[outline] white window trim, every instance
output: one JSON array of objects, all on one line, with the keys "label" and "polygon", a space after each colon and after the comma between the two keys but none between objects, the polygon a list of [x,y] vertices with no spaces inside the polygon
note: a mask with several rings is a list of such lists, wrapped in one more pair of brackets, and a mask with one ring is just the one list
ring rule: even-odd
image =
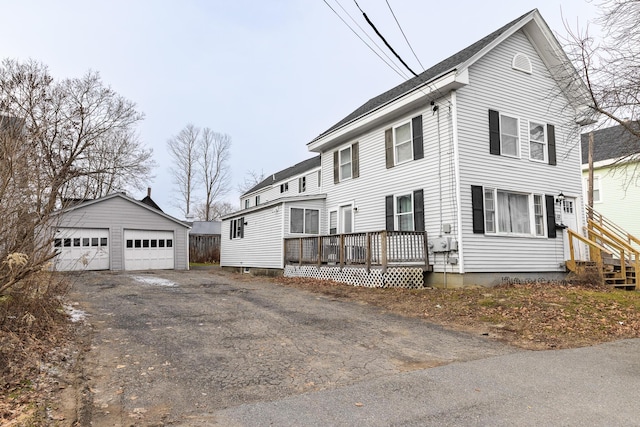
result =
[{"label": "white window trim", "polygon": [[[393,151],[394,165],[398,165],[410,162],[414,160],[413,141],[413,125],[412,120],[408,120],[393,126],[392,130],[393,144]],[[408,143],[411,149],[411,155],[409,159],[402,161],[398,162],[398,157],[396,149],[397,148],[396,133],[396,129],[405,125],[409,123],[409,138]]]},{"label": "white window trim", "polygon": [[339,234],[339,229],[340,231],[339,224],[340,223],[339,216],[339,210],[338,208],[328,209],[327,223],[328,229],[328,234],[331,235],[331,213],[335,212],[336,216],[336,235]]},{"label": "white window trim", "polygon": [[[594,174],[594,198],[593,203],[599,203],[597,204],[603,203],[602,184],[602,178],[600,174]],[[584,192],[583,196],[586,204],[588,200],[588,175],[584,177]],[[595,193],[596,189],[598,192],[598,199],[595,198]]]},{"label": "white window trim", "polygon": [[[340,182],[349,180],[353,178],[353,152],[352,145],[350,144],[339,150],[338,157],[338,162],[339,180]],[[348,165],[349,163],[350,177],[343,177],[342,169],[347,163],[342,164],[342,151],[350,150],[349,160]]]},{"label": "white window trim", "polygon": [[402,215],[411,215],[412,219],[412,223],[411,230],[402,230],[405,231],[415,231],[415,220],[413,217],[415,209],[414,204],[413,192],[408,192],[410,193],[405,193],[394,195],[394,230],[400,230],[400,226],[399,217],[401,214],[398,213],[398,208],[397,204],[400,197],[409,196],[411,201],[411,208],[409,212]]},{"label": "white window trim", "polygon": [[306,175],[304,176],[300,176],[298,179],[298,191],[299,193],[303,193],[306,192]]},{"label": "white window trim", "polygon": [[[516,115],[511,115],[513,114],[499,112],[499,118],[500,140],[500,154],[505,157],[520,159],[522,155],[522,147],[521,128],[520,130],[521,123],[521,119]],[[517,155],[505,154],[503,143],[502,118],[502,117],[506,117],[517,120]]]},{"label": "white window trim", "polygon": [[256,195],[255,198],[255,204],[257,207],[260,203],[260,195]]},{"label": "white window trim", "polygon": [[[320,217],[320,209],[291,206],[289,209],[289,234],[296,235],[319,235],[320,233],[321,218]],[[297,232],[292,232],[291,227],[292,209],[298,209],[303,211],[303,230],[301,233]],[[306,218],[306,211],[309,210],[318,211],[318,233],[308,233],[306,229],[307,229]]]},{"label": "white window trim", "polygon": [[342,218],[343,208],[351,207],[351,221],[352,229],[351,233],[355,233],[355,212],[356,214],[355,206],[355,202],[351,201],[352,202],[341,203],[327,210],[327,232],[330,233],[330,226],[331,228],[330,220],[330,216],[331,212],[336,212],[337,219],[336,230],[336,234],[344,234],[344,224]]},{"label": "white window trim", "polygon": [[[529,152],[529,160],[535,162],[541,163],[545,163],[545,164],[549,162],[548,157],[548,138],[547,125],[544,121],[532,120],[528,120],[527,131],[527,137]],[[533,141],[530,137],[531,123],[542,125],[544,134],[544,142],[543,155],[543,159],[536,159],[532,158],[531,153],[531,145]]]},{"label": "white window trim", "polygon": [[[485,191],[492,191],[494,202],[494,232],[485,231],[485,235],[491,236],[508,237],[544,238],[547,238],[547,218],[545,196],[543,193],[531,193],[506,189],[502,188],[485,187],[483,193],[483,214],[486,228],[486,212]],[[499,231],[500,218],[497,191],[514,194],[526,195],[528,200],[529,228],[529,233],[516,233]],[[542,208],[543,230],[541,235],[536,235],[535,218],[534,194],[541,197]]]}]

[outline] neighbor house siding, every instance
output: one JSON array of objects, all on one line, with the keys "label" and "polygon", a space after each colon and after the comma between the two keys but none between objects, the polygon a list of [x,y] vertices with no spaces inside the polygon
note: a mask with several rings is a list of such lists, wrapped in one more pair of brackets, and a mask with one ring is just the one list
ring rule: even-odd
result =
[{"label": "neighbor house siding", "polygon": [[[279,198],[300,195],[298,194],[310,195],[322,193],[322,188],[318,185],[317,172],[320,168],[316,168],[303,174],[280,181],[276,181],[271,185],[241,198],[241,209],[245,209],[245,200],[249,199],[249,207],[255,207],[255,197],[260,194],[260,204],[279,199]],[[306,190],[301,194],[299,190],[299,177],[305,177],[306,181]],[[288,191],[281,193],[279,185],[283,183],[288,183]]]},{"label": "neighbor house siding", "polygon": [[[636,237],[640,238],[640,215],[638,215],[638,207],[640,207],[640,185],[637,181],[638,163],[626,163],[613,167],[609,166],[594,169],[594,176],[599,178],[600,201],[593,204],[594,209]],[[586,201],[588,170],[584,170],[583,173],[584,197]]]},{"label": "neighbor house siding", "polygon": [[[550,74],[523,32],[517,32],[470,67],[470,85],[462,88],[457,93],[458,132],[462,226],[462,240],[465,272],[478,272],[557,271],[564,270],[563,241],[560,231],[557,238],[515,237],[502,237],[473,233],[472,220],[471,186],[482,186],[514,191],[551,195],[561,193],[576,198],[576,210],[582,212],[581,183],[577,171],[580,166],[580,153],[579,134],[572,120],[574,115]],[[490,154],[488,116],[489,109],[520,117],[520,159]],[[557,166],[529,160],[528,120],[555,125],[556,152]],[[511,64],[515,53],[525,53],[532,62],[533,72],[529,74],[512,69]],[[578,215],[579,227],[582,218]]]},{"label": "neighbor house siding", "polygon": [[[283,268],[283,204],[278,204],[256,211],[247,213],[243,216],[240,212],[237,216],[222,221],[221,240],[221,266],[234,267]],[[230,239],[230,224],[232,219],[243,217],[246,224],[244,228],[244,237]]]},{"label": "neighbor house siding", "polygon": [[60,227],[79,228],[109,228],[110,270],[124,270],[124,248],[123,241],[125,229],[168,231],[174,231],[174,251],[175,269],[188,269],[188,228],[146,208],[119,197],[113,197],[99,202],[78,207],[63,213],[59,216],[56,225]]}]

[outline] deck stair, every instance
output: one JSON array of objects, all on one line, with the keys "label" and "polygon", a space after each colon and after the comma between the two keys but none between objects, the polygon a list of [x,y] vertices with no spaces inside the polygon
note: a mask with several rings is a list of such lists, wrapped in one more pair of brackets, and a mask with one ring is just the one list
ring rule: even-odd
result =
[{"label": "deck stair", "polygon": [[[573,230],[567,230],[571,255],[571,259],[566,261],[567,268],[574,273],[582,274],[591,272],[600,277],[603,283],[613,287],[631,290],[638,289],[636,274],[640,269],[640,240],[591,208],[587,208],[588,219],[584,237]],[[574,248],[576,241],[585,245],[589,251],[589,260],[576,260]]]}]

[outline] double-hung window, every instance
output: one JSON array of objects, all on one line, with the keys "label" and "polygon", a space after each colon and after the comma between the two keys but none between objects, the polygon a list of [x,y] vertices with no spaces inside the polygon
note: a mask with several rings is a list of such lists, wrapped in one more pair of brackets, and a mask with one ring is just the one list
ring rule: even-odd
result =
[{"label": "double-hung window", "polygon": [[248,199],[246,199],[244,203],[244,207],[245,209],[249,208],[249,206],[250,200]]},{"label": "double-hung window", "polygon": [[283,193],[288,191],[289,189],[289,183],[287,182],[280,184],[280,193]]},{"label": "double-hung window", "polygon": [[529,136],[530,158],[531,160],[543,162],[547,162],[547,147],[546,126],[545,124],[529,121]]},{"label": "double-hung window", "polygon": [[401,231],[414,231],[413,204],[413,198],[411,193],[398,196],[395,199],[395,229]]},{"label": "double-hung window", "polygon": [[394,152],[395,164],[398,164],[413,160],[412,135],[411,126],[411,122],[408,122],[394,128],[393,132],[394,140]]},{"label": "double-hung window", "polygon": [[519,147],[520,143],[519,132],[519,120],[516,118],[504,115],[500,115],[500,129],[501,151],[503,155],[515,157],[519,157]]},{"label": "double-hung window", "polygon": [[[354,179],[359,177],[359,142],[355,142],[347,146],[333,152],[333,173],[334,183],[337,184],[342,181],[347,180]],[[319,171],[318,178],[318,186],[321,186],[321,177]]]},{"label": "double-hung window", "polygon": [[305,176],[298,178],[298,189],[299,193],[305,192],[306,190],[306,178]]},{"label": "double-hung window", "polygon": [[339,151],[339,165],[340,181],[352,178],[352,156],[351,149],[352,151],[351,145]]},{"label": "double-hung window", "polygon": [[315,209],[291,208],[290,215],[290,232],[293,234],[318,234],[319,230],[319,210]]}]

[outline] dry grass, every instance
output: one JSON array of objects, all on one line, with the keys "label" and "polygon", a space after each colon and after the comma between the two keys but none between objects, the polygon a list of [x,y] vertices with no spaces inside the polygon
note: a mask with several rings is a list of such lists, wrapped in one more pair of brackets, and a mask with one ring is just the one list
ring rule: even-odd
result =
[{"label": "dry grass", "polygon": [[640,292],[616,290],[595,286],[585,283],[576,285],[544,283],[506,285],[493,288],[437,289],[412,290],[393,288],[380,289],[357,287],[326,281],[308,279],[278,278],[279,283],[334,297],[374,305],[400,315],[419,318],[453,329],[492,336],[522,348],[539,350],[580,347],[619,339],[640,337]]},{"label": "dry grass", "polygon": [[68,291],[68,285],[66,281],[47,272],[32,275],[18,284],[0,298],[0,424],[37,425],[42,409],[38,404],[42,402],[46,373],[44,368],[54,355],[56,349],[68,340],[70,336],[68,317],[64,311],[60,297]]}]

